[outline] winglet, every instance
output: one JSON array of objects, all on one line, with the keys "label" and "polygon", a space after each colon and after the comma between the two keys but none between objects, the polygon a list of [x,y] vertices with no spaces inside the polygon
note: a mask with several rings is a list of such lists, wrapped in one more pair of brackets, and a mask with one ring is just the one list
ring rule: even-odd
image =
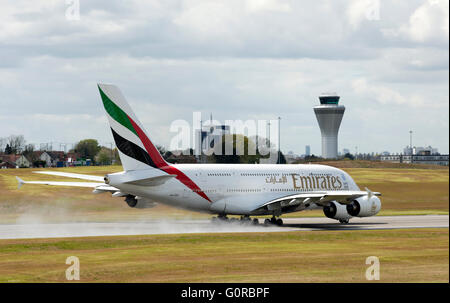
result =
[{"label": "winglet", "polygon": [[379,192],[373,192],[366,187],[365,188],[366,192],[368,193],[368,197],[371,198],[373,196],[381,196],[381,193]]},{"label": "winglet", "polygon": [[26,183],[25,181],[20,178],[16,176],[16,178],[18,182],[18,189],[20,189],[22,185]]},{"label": "winglet", "polygon": [[365,189],[368,194],[368,198],[370,198],[374,195],[373,192],[366,187],[365,188]]}]

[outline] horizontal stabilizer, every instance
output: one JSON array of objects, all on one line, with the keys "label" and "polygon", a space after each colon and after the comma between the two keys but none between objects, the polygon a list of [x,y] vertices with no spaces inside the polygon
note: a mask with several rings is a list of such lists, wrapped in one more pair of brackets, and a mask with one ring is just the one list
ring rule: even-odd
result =
[{"label": "horizontal stabilizer", "polygon": [[81,179],[86,180],[102,182],[104,182],[104,177],[100,176],[89,175],[73,173],[60,172],[52,171],[36,171],[32,172],[35,173],[51,175],[64,177]]},{"label": "horizontal stabilizer", "polygon": [[25,181],[20,178],[16,176],[16,178],[18,182],[18,188],[20,189],[23,184],[34,184],[45,185],[60,186],[77,187],[81,187],[94,188],[94,193],[109,192],[115,192],[120,190],[116,188],[108,185],[104,183],[92,182],[72,182],[50,181]]},{"label": "horizontal stabilizer", "polygon": [[89,187],[94,188],[102,185],[106,185],[103,183],[83,182],[71,182],[51,181],[24,181],[23,180],[19,181],[19,187],[23,184],[34,184],[47,185],[62,186],[81,187]]}]

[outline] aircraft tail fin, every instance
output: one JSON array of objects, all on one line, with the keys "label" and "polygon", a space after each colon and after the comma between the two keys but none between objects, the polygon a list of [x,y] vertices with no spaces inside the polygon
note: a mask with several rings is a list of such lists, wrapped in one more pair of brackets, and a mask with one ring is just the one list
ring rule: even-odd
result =
[{"label": "aircraft tail fin", "polygon": [[117,86],[106,84],[98,84],[100,94],[109,122],[116,146],[117,146],[124,171],[133,170],[139,170],[165,167],[169,165],[162,157],[157,149],[150,140],[143,127],[139,121]]}]

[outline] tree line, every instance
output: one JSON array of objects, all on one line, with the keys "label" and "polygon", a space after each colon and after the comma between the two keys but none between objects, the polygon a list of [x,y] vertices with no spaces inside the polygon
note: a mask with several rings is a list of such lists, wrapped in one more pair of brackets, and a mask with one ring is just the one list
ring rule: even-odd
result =
[{"label": "tree line", "polygon": [[[96,139],[86,139],[78,141],[68,153],[77,153],[81,159],[91,159],[93,164],[102,165],[113,164],[111,163],[121,164],[117,149],[118,148],[113,148],[113,149],[100,145]],[[11,135],[8,137],[0,137],[0,153],[9,154],[22,154],[33,163],[39,160],[35,152],[35,148],[34,144],[26,144],[26,141],[23,135]]]},{"label": "tree line", "polygon": [[[260,163],[260,160],[267,157],[256,148],[256,153],[248,152],[255,148],[255,141],[243,135],[233,134],[223,136],[231,136],[231,138],[223,138],[222,143],[215,148],[215,152],[206,156],[206,162],[211,163],[250,163],[248,164]],[[94,165],[121,164],[117,148],[112,149],[101,145],[96,139],[83,139],[76,143],[69,153],[77,153],[81,159],[90,159]],[[38,160],[35,152],[35,148],[33,144],[27,144],[23,135],[12,135],[5,138],[0,138],[0,152],[7,154],[22,154],[33,163]],[[173,155],[173,152],[167,150],[162,146],[156,144],[156,147],[166,161]],[[277,162],[282,164],[286,162],[284,155],[280,152],[277,158]],[[266,146],[270,146],[270,142],[266,139],[260,138]],[[189,156],[194,157],[194,151],[190,148]],[[232,150],[231,155],[224,152]],[[225,146],[231,143],[231,146]]]}]

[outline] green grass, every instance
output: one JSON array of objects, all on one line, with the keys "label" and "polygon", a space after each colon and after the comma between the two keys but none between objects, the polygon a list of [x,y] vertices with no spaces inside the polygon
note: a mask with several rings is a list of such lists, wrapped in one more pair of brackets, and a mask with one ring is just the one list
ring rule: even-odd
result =
[{"label": "green grass", "polygon": [[365,282],[365,259],[369,256],[376,256],[380,259],[381,275],[381,282],[449,282],[449,238],[448,229],[418,229],[414,230],[351,231],[321,231],[266,233],[155,235],[143,236],[98,237],[63,239],[0,240],[0,282],[65,282],[65,261],[68,256],[76,256],[80,259],[81,269],[81,282]]}]

